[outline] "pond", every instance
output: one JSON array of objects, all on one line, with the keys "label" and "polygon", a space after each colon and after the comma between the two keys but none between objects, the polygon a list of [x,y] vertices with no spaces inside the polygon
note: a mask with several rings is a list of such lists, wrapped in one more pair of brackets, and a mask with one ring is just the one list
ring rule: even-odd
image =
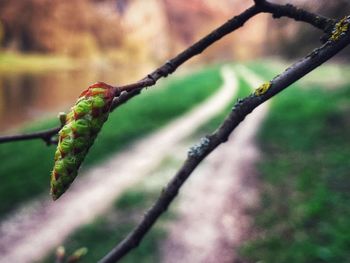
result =
[{"label": "pond", "polygon": [[115,67],[98,67],[75,70],[60,70],[45,72],[0,72],[0,132],[3,133],[38,119],[56,116],[59,111],[67,111],[72,106],[82,90],[86,89],[90,85],[98,81],[102,81],[112,85],[119,85],[124,84],[138,80],[144,76],[147,71],[146,66],[121,66]]}]

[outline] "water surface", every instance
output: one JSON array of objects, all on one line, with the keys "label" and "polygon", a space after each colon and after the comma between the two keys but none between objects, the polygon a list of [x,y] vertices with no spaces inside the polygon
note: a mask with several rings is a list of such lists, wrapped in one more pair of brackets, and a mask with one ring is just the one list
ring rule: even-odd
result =
[{"label": "water surface", "polygon": [[56,116],[58,112],[68,110],[82,91],[92,84],[98,81],[102,81],[112,85],[118,85],[136,81],[146,74],[146,67],[134,66],[125,67],[124,65],[117,67],[111,67],[91,68],[75,70],[60,70],[45,72],[0,72],[0,132],[6,132],[34,120],[49,117]]}]

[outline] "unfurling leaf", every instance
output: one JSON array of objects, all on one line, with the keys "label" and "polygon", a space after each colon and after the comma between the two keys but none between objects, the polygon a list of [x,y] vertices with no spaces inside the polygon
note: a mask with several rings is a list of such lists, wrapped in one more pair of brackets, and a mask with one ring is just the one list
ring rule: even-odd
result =
[{"label": "unfurling leaf", "polygon": [[109,114],[114,96],[115,89],[111,86],[101,82],[99,82],[91,86],[80,95],[75,105],[72,107],[70,112],[66,115],[64,124],[59,133],[59,137],[57,149],[55,153],[55,162],[53,170],[51,174],[51,195],[54,200],[58,199],[68,188],[78,174],[78,170],[84,159],[89,149],[92,145],[98,133],[107,119]]},{"label": "unfurling leaf", "polygon": [[88,249],[85,247],[83,247],[78,249],[69,257],[67,262],[70,263],[74,263],[79,262],[82,258],[83,257],[88,253]]}]

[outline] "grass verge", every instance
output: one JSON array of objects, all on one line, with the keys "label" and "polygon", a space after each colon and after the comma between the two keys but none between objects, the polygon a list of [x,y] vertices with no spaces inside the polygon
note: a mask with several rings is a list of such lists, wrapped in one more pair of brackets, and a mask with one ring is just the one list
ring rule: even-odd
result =
[{"label": "grass verge", "polygon": [[[90,250],[85,262],[95,262],[102,257],[119,241],[128,234],[133,225],[137,224],[142,216],[145,208],[148,208],[158,196],[162,188],[176,171],[180,164],[176,158],[171,157],[163,160],[162,164],[141,183],[126,190],[117,200],[114,207],[101,218],[97,219],[91,224],[83,226],[64,241],[65,246],[70,253],[80,247],[85,246]],[[120,262],[126,263],[137,262],[143,263],[160,262],[160,249],[161,243],[166,237],[167,232],[164,225],[174,218],[176,215],[172,209],[174,205],[173,203],[170,209],[152,229],[137,249],[133,251]],[[246,82],[240,77],[238,93],[226,109],[199,128],[191,138],[197,137],[212,132],[219,125],[230,110],[234,102],[240,97],[248,95],[251,90]],[[53,258],[52,255],[44,262],[52,262]]]},{"label": "grass verge", "polygon": [[[141,219],[146,208],[150,207],[159,194],[162,188],[174,173],[179,165],[178,160],[168,157],[144,180],[136,185],[125,190],[110,209],[102,216],[96,219],[92,223],[83,226],[73,233],[65,240],[64,245],[69,254],[81,247],[88,247],[88,253],[81,262],[91,263],[96,262],[100,259],[128,234]],[[160,255],[161,241],[166,238],[166,229],[165,225],[174,218],[173,212],[168,210],[146,236],[142,241],[139,246],[119,262],[126,263],[132,263],[136,262],[143,263],[147,263],[160,262]],[[54,253],[51,251],[51,255],[42,262],[54,262]]]},{"label": "grass verge", "polygon": [[228,114],[229,114],[238,98],[242,98],[249,95],[252,91],[249,85],[244,79],[237,75],[238,79],[238,83],[239,87],[237,93],[232,100],[228,105],[225,110],[221,112],[215,116],[199,127],[195,133],[191,136],[191,139],[196,138],[199,136],[204,136],[211,133],[215,131],[223,121]]},{"label": "grass verge", "polygon": [[262,159],[258,166],[262,188],[262,195],[261,208],[252,214],[256,218],[257,236],[243,246],[241,252],[247,262],[267,262],[271,263],[298,262],[348,262],[350,255],[350,207],[348,202],[350,195],[349,161],[350,151],[350,85],[334,90],[326,90],[319,86],[310,86],[305,90],[296,85],[284,91],[274,99],[270,113],[261,130],[259,137],[259,142],[262,153]]},{"label": "grass verge", "polygon": [[[159,88],[154,88],[144,93],[112,113],[84,162],[84,167],[97,163],[112,153],[122,149],[135,140],[162,126],[172,119],[182,114],[212,94],[220,85],[222,81],[219,72],[219,66],[212,66],[181,78],[167,81]],[[0,186],[0,217],[21,203],[44,192],[48,194],[50,173],[53,163],[54,146],[48,147],[39,140],[9,143],[0,145],[0,177],[2,182]],[[57,125],[57,119],[36,124],[25,131],[37,130]]]},{"label": "grass verge", "polygon": [[[81,247],[88,247],[88,253],[81,262],[95,263],[116,245],[116,241],[121,240],[127,235],[143,216],[143,212],[141,208],[149,206],[155,197],[155,193],[148,192],[133,188],[134,189],[128,189],[108,212],[108,214],[93,221],[93,223],[83,226],[68,238],[64,244],[67,254],[71,254],[77,249]],[[157,252],[159,247],[159,240],[163,239],[165,235],[164,229],[158,224],[146,237],[139,247],[122,260],[123,263],[144,262],[159,262],[159,253]],[[54,262],[53,252],[44,262]]]},{"label": "grass verge", "polygon": [[5,53],[0,52],[0,72],[6,72],[4,73],[15,72],[19,72],[23,71],[28,72],[38,72],[52,70],[68,70],[77,68],[81,63],[71,58],[62,56],[35,54],[22,54],[5,52]]}]

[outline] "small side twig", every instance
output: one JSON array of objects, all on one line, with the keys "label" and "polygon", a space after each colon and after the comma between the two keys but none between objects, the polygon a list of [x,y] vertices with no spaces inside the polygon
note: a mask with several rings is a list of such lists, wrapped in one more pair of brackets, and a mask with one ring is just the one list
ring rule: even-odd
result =
[{"label": "small side twig", "polygon": [[202,139],[201,143],[190,150],[187,158],[181,167],[173,178],[164,189],[160,196],[146,214],[142,220],[132,231],[132,232],[102,259],[98,262],[103,263],[111,263],[116,262],[136,247],[162,214],[166,211],[168,207],[177,195],[181,187],[202,160],[222,143],[224,143],[232,132],[244,119],[251,112],[258,106],[286,88],[328,60],[350,44],[350,32],[346,32],[342,38],[336,41],[329,41],[321,47],[294,64],[267,84],[262,87],[258,88],[256,92],[242,100],[238,101],[229,115],[224,121],[222,125],[211,135]]},{"label": "small side twig", "polygon": [[1,143],[26,140],[38,139],[42,139],[48,145],[55,144],[55,140],[54,142],[53,137],[57,134],[61,127],[56,127],[54,128],[53,128],[37,132],[30,133],[26,134],[12,135],[4,136],[0,137],[0,143]]}]

